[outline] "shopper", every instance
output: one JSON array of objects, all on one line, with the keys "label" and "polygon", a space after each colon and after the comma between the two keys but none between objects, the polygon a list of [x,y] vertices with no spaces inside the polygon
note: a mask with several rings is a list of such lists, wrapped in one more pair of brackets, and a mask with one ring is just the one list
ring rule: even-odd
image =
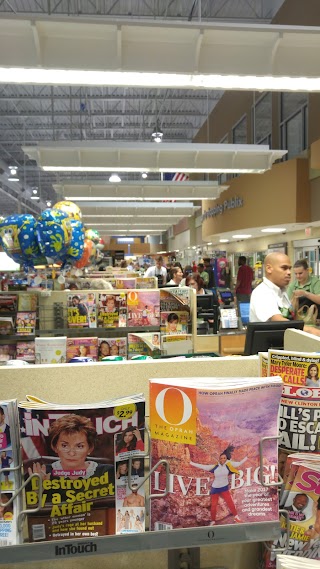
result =
[{"label": "shopper", "polygon": [[183,277],[183,273],[180,267],[173,267],[171,270],[172,279],[167,283],[169,285],[180,286]]},{"label": "shopper", "polygon": [[[265,258],[264,265],[265,276],[263,282],[254,289],[251,296],[250,307],[250,322],[261,322],[290,320],[294,319],[294,315],[293,308],[287,294],[286,289],[290,281],[291,275],[291,263],[289,257],[284,254],[275,252],[270,254]],[[320,336],[320,330],[314,327],[305,325],[303,330],[315,335]]]},{"label": "shopper", "polygon": [[205,294],[206,292],[204,288],[204,282],[200,274],[198,273],[191,273],[193,274],[187,276],[186,281],[186,286],[187,286],[196,290],[196,294]]},{"label": "shopper", "polygon": [[198,266],[198,272],[203,281],[205,287],[207,288],[209,284],[209,274],[205,269],[204,263],[199,263]]},{"label": "shopper", "polygon": [[254,276],[253,270],[247,263],[247,258],[244,256],[240,256],[238,260],[239,269],[238,269],[236,286],[235,290],[238,303],[239,302],[250,302],[250,299],[252,291],[252,283]]}]

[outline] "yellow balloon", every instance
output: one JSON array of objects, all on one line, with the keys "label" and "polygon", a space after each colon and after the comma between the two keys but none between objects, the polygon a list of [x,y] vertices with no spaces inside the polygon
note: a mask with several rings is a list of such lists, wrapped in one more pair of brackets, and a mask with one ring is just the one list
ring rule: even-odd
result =
[{"label": "yellow balloon", "polygon": [[62,211],[66,213],[70,219],[73,219],[81,221],[82,217],[81,208],[80,210],[79,206],[74,203],[70,201],[61,201],[56,203],[53,207],[53,209],[57,209]]}]

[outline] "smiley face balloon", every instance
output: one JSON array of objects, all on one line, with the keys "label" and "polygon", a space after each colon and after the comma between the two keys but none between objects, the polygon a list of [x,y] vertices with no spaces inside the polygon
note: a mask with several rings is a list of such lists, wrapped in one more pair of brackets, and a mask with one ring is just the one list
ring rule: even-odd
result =
[{"label": "smiley face balloon", "polygon": [[53,209],[56,209],[62,211],[67,214],[70,219],[78,220],[79,222],[82,218],[82,216],[81,209],[76,204],[70,201],[61,201],[56,203],[53,207]]}]

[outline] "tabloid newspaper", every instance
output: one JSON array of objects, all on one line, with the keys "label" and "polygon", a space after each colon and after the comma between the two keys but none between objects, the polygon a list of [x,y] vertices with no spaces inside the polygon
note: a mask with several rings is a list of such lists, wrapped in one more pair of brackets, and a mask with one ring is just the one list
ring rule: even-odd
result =
[{"label": "tabloid newspaper", "polygon": [[280,410],[280,434],[282,438],[279,443],[281,447],[291,450],[310,452],[320,452],[320,380],[319,376],[320,354],[284,351],[270,349],[268,359],[268,376],[279,375],[283,382],[283,389]]},{"label": "tabloid newspaper", "polygon": [[[287,515],[289,522],[289,547],[283,552],[287,555],[312,560],[320,560],[320,455],[311,455],[313,460],[307,461],[304,454],[296,453],[295,457],[290,462],[290,470],[285,483],[282,495],[282,508],[287,514],[281,513],[280,521],[281,527],[281,537],[273,543],[274,548],[287,548],[287,537],[286,533],[287,525]],[[265,561],[264,566],[268,569],[272,569],[276,567],[276,555],[273,551],[265,554]]]},{"label": "tabloid newspaper", "polygon": [[[259,440],[264,436],[275,437],[278,433],[278,413],[282,387],[280,378],[203,378],[181,379],[151,379],[150,385],[151,467],[155,466],[160,458],[166,458],[170,466],[169,493],[166,497],[151,500],[151,530],[158,530],[190,527],[277,521],[279,516],[277,487],[262,487],[260,480]],[[264,447],[263,472],[264,480],[270,483],[277,481],[277,440],[270,440]],[[165,490],[165,473],[162,466],[151,475],[151,492],[156,493]]]},{"label": "tabloid newspaper", "polygon": [[21,542],[21,536],[17,529],[17,517],[22,506],[21,493],[14,497],[14,493],[22,484],[21,471],[10,470],[19,464],[20,451],[19,440],[19,426],[17,404],[16,400],[0,401],[0,444],[1,468],[0,483],[1,487],[0,504],[0,547],[17,544]]},{"label": "tabloid newspaper", "polygon": [[[61,405],[45,402],[31,396],[19,404],[23,468],[25,479],[34,471],[41,475],[43,491],[41,508],[38,512],[28,514],[29,541],[56,540],[68,538],[88,538],[115,533],[115,454],[119,455],[114,441],[117,433],[131,433],[131,443],[137,428],[142,435],[138,450],[143,451],[143,433],[145,418],[145,402],[142,394],[84,405]],[[26,487],[25,498],[27,508],[35,508],[38,504],[39,479],[34,479]],[[123,436],[123,458],[129,437]]]}]

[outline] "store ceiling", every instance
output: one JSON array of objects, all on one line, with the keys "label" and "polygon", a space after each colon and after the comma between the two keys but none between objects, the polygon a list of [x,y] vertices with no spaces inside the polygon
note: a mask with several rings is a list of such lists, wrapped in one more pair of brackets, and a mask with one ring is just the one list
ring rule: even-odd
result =
[{"label": "store ceiling", "polygon": [[[2,171],[0,178],[0,215],[43,208],[47,199],[57,200],[53,184],[96,182],[100,184],[106,182],[105,173],[44,172],[22,152],[22,146],[33,146],[42,141],[104,141],[149,141],[157,120],[164,134],[164,142],[191,142],[222,95],[222,91],[102,87],[36,86],[18,85],[0,85],[0,156]],[[97,0],[93,1],[69,0],[0,0],[0,17],[15,21],[20,18],[36,18],[50,21],[75,15],[81,22],[89,18],[100,23],[116,19],[128,19],[133,23],[151,21],[166,25],[170,23],[184,25],[188,22],[232,22],[269,23],[284,0]],[[12,187],[7,181],[8,165],[18,166],[19,182]],[[30,198],[34,187],[40,188],[41,204],[31,203]],[[138,173],[122,173],[122,180],[137,181],[141,179]],[[150,174],[149,180],[159,180],[159,174]]]}]

